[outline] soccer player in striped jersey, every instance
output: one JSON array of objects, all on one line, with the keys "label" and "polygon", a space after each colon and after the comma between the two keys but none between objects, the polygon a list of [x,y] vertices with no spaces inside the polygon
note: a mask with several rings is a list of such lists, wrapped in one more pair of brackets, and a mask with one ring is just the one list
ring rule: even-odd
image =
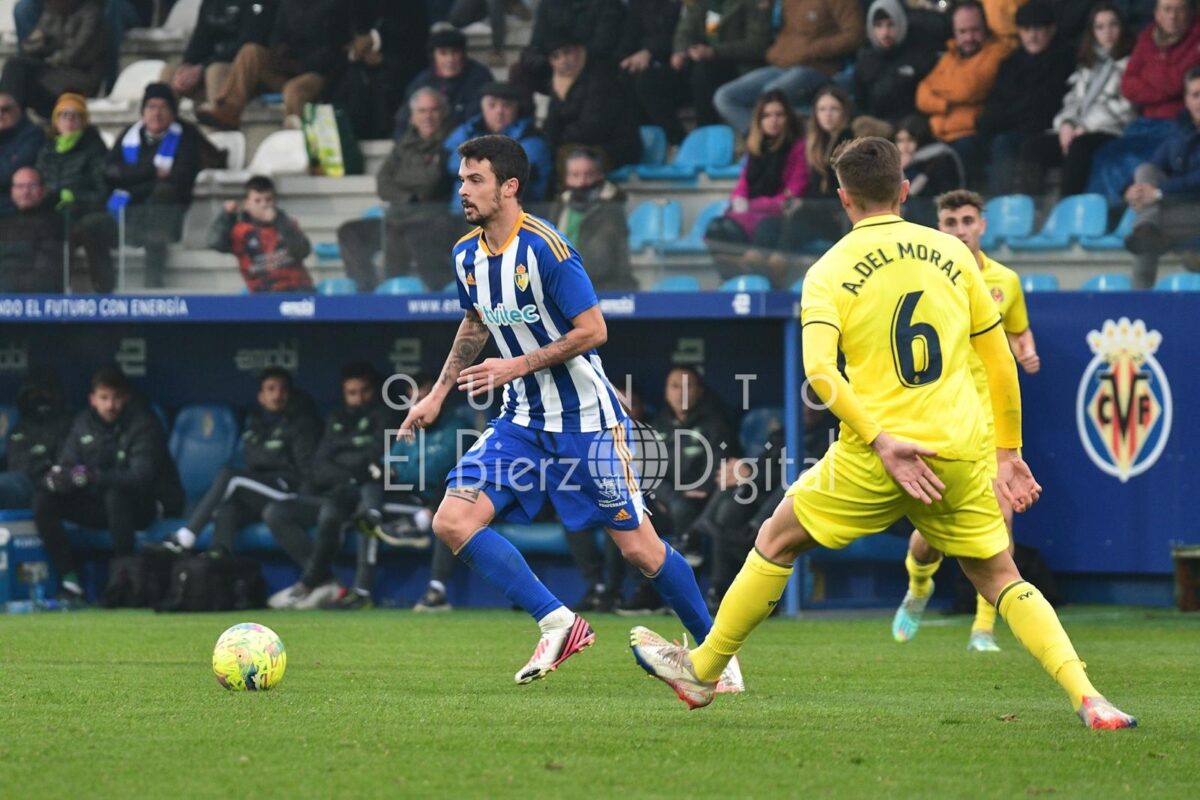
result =
[{"label": "soccer player in striped jersey", "polygon": [[[528,524],[549,499],[568,531],[603,526],[613,537],[625,558],[644,572],[698,642],[705,639],[713,623],[688,563],[657,535],[648,517],[632,464],[629,421],[595,351],[608,339],[605,322],[592,286],[577,252],[549,222],[521,210],[520,197],[529,175],[529,162],[520,144],[507,136],[487,135],[460,145],[460,196],[467,221],[479,226],[453,246],[453,261],[464,318],[434,390],[411,409],[400,430],[406,436],[436,419],[449,392],[456,386],[476,397],[503,385],[502,411],[446,478],[448,490],[433,520],[434,532],[455,554],[534,618],[542,634],[528,663],[515,674],[518,685],[538,680],[594,641],[594,630],[539,582],[518,550],[490,525],[497,518]],[[741,691],[741,678],[736,665],[723,676],[726,691]],[[501,355],[471,366],[490,337]]]}]

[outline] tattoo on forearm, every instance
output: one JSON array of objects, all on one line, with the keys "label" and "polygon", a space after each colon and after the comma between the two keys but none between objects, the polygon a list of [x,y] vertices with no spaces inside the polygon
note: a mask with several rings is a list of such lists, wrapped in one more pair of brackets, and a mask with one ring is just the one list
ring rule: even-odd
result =
[{"label": "tattoo on forearm", "polygon": [[446,493],[448,496],[457,498],[473,504],[477,501],[481,490],[477,488],[471,487],[456,486],[448,489]]},{"label": "tattoo on forearm", "polygon": [[569,334],[563,338],[554,341],[526,356],[526,364],[530,373],[565,362],[585,351],[579,340],[574,340]]},{"label": "tattoo on forearm", "polygon": [[486,326],[473,315],[468,315],[460,326],[439,380],[442,385],[453,387],[456,383],[459,373],[474,362],[485,345],[490,334]]}]

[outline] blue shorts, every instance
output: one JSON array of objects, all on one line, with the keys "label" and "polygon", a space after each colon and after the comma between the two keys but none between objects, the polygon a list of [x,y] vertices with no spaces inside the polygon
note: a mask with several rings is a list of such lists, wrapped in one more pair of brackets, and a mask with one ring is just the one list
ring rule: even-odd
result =
[{"label": "blue shorts", "polygon": [[495,507],[497,519],[523,524],[533,522],[548,498],[568,531],[600,527],[618,530],[637,530],[644,514],[643,499],[632,463],[633,456],[629,443],[630,424],[627,419],[623,424],[599,433],[552,433],[523,427],[502,419],[495,419],[445,479],[447,487],[477,488],[485,492]]}]

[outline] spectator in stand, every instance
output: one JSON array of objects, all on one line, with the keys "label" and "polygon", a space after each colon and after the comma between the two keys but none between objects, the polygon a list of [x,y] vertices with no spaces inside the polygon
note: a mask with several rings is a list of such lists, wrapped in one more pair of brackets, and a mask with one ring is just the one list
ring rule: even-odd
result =
[{"label": "spectator in stand", "polygon": [[116,367],[103,367],[92,376],[89,408],[76,416],[60,452],[35,492],[33,507],[35,525],[52,565],[60,578],[64,601],[83,602],[83,590],[63,522],[69,520],[89,528],[109,531],[116,556],[133,554],[136,530],[144,528],[160,516],[175,516],[182,512],[184,494],[178,472],[168,449],[166,432],[158,418],[145,402],[131,397],[131,388],[126,376]]},{"label": "spectator in stand", "polygon": [[1148,288],[1154,284],[1160,256],[1173,250],[1183,252],[1185,266],[1190,270],[1200,271],[1200,141],[1200,65],[1191,68],[1184,77],[1184,109],[1179,114],[1170,135],[1161,143],[1150,162],[1140,165],[1135,172],[1134,182],[1125,192],[1125,200],[1136,212],[1133,231],[1126,241],[1126,248],[1136,256],[1133,278],[1136,288]]},{"label": "spectator in stand", "polygon": [[982,146],[977,136],[976,121],[993,86],[1000,64],[1013,48],[1007,39],[994,37],[989,31],[983,9],[977,0],[960,0],[952,12],[953,39],[947,43],[947,49],[933,69],[918,85],[916,100],[917,109],[930,117],[930,127],[937,139],[952,145],[962,158],[969,180],[982,170]]},{"label": "spectator in stand", "polygon": [[592,151],[579,149],[571,152],[564,161],[563,190],[550,213],[550,219],[579,253],[595,291],[622,291],[635,290],[639,287],[632,273],[628,243],[629,232],[626,218],[626,197],[620,187],[606,179],[601,160]]},{"label": "spectator in stand", "polygon": [[169,84],[179,97],[188,97],[199,101],[216,99],[228,76],[234,59],[242,46],[249,43],[267,46],[274,21],[274,14],[278,0],[202,0],[194,29],[183,54],[182,64],[169,63],[164,67],[160,80]]},{"label": "spectator in stand", "polygon": [[448,22],[455,27],[461,29],[486,18],[490,24],[492,49],[488,59],[492,66],[501,67],[507,64],[505,50],[507,35],[507,18],[509,14],[528,22],[532,17],[532,13],[522,0],[454,0],[447,18]]},{"label": "spectator in stand", "polygon": [[11,198],[16,208],[16,214],[0,218],[0,293],[62,293],[64,286],[63,242],[67,233],[64,218],[56,212],[54,200],[46,197],[45,187],[40,173],[33,167],[23,167],[14,175],[11,187]]},{"label": "spectator in stand", "polygon": [[90,124],[85,97],[67,92],[60,97],[51,117],[51,137],[39,151],[36,164],[44,182],[47,195],[69,215],[71,244],[84,247],[94,292],[107,293],[114,289],[114,274],[110,250],[113,243],[109,236],[111,227],[104,212],[108,191],[105,176],[108,149],[97,129]]},{"label": "spectator in stand", "polygon": [[17,393],[16,406],[19,419],[8,431],[6,449],[7,470],[0,472],[0,509],[30,509],[36,486],[43,485],[45,476],[55,462],[71,423],[61,382],[53,369],[46,367],[34,367],[29,370]]},{"label": "spectator in stand", "polygon": [[[781,249],[788,252],[798,252],[811,247],[816,240],[837,241],[844,231],[844,215],[837,195],[838,181],[832,166],[832,155],[839,145],[853,138],[850,124],[853,112],[848,96],[840,87],[829,85],[818,91],[813,103],[813,113],[807,123],[805,153],[808,176],[803,197],[785,216],[781,238]],[[786,265],[774,264],[775,273],[782,274]]]},{"label": "spectator in stand", "polygon": [[0,91],[0,218],[14,214],[16,209],[11,199],[11,188],[13,175],[20,168],[34,165],[45,138],[43,131],[28,118],[19,102],[10,94]]},{"label": "spectator in stand", "polygon": [[[361,292],[372,292],[381,280],[374,263],[376,255],[383,248],[383,279],[417,272],[435,279],[430,288],[437,289],[445,282],[444,249],[453,241],[452,228],[447,227],[445,203],[450,197],[450,179],[445,168],[446,154],[444,143],[448,134],[446,97],[432,87],[421,87],[409,98],[410,118],[376,177],[376,193],[386,204],[383,221],[376,219],[358,219],[345,222],[338,229],[338,240],[348,277],[353,278]],[[434,240],[428,253],[416,246],[423,241],[422,230],[432,226],[444,228],[446,241]]]},{"label": "spectator in stand", "polygon": [[774,42],[766,51],[767,66],[756,69],[720,87],[713,98],[714,105],[723,118],[740,133],[749,130],[754,104],[763,92],[778,88],[785,93],[793,105],[804,104],[842,68],[844,60],[854,54],[864,41],[864,22],[860,3],[840,0],[782,0],[782,26]]},{"label": "spectator in stand", "polygon": [[[724,215],[713,220],[705,234],[705,242],[714,256],[723,280],[747,272],[758,273],[767,271],[778,262],[768,261],[768,253],[780,245],[784,210],[805,195],[808,179],[805,136],[787,96],[782,90],[769,90],[760,97],[756,105],[746,143],[746,161],[731,196],[730,206]],[[781,274],[773,274],[772,279],[777,284],[784,278]]]},{"label": "spectator in stand", "polygon": [[[359,572],[352,592],[342,592],[331,567],[341,545],[345,528],[353,520],[381,520],[384,495],[382,461],[386,446],[386,430],[392,422],[392,411],[380,400],[380,376],[371,364],[359,362],[345,365],[341,371],[342,406],[330,414],[298,496],[269,503],[262,514],[265,523],[286,554],[304,570],[297,582],[273,594],[267,604],[272,608],[310,609],[324,606],[335,607],[345,598],[352,609],[369,606],[371,585],[366,558],[368,541],[359,541]],[[315,542],[307,531],[315,526]]]},{"label": "spectator in stand", "polygon": [[1154,13],[1154,24],[1141,31],[1135,44],[1121,82],[1122,94],[1138,107],[1140,115],[1146,118],[1164,121],[1162,134],[1166,132],[1167,123],[1177,117],[1184,108],[1182,91],[1183,79],[1188,70],[1200,63],[1200,21],[1194,13],[1193,0],[1158,0]]},{"label": "spectator in stand", "polygon": [[308,476],[322,423],[309,395],[294,390],[291,374],[282,368],[270,367],[259,374],[257,404],[247,413],[242,440],[244,468],[223,467],[208,491],[192,511],[186,523],[164,541],[164,546],[177,551],[191,550],[210,521],[215,525],[211,548],[215,554],[233,553],[238,532],[243,526],[262,519],[263,512],[271,502],[294,497]]},{"label": "spectator in stand", "polygon": [[912,114],[902,120],[894,135],[905,179],[910,181],[908,197],[904,205],[904,217],[910,221],[929,226],[935,226],[937,221],[935,200],[938,195],[952,190],[965,188],[966,182],[965,170],[957,153],[948,145],[933,138],[927,120],[919,114]]},{"label": "spectator in stand", "polygon": [[1016,15],[1019,9],[1028,0],[980,0],[985,13],[986,24],[992,35],[998,39],[1008,42],[1010,47],[1015,47],[1018,42]]},{"label": "spectator in stand", "polygon": [[[407,87],[406,94],[410,99],[418,89],[429,87],[439,91],[446,99],[449,111],[447,122],[450,126],[457,126],[463,122],[479,108],[481,87],[494,80],[491,71],[481,63],[468,57],[466,37],[460,32],[452,28],[440,28],[436,27],[428,39],[432,64],[417,75]],[[396,120],[396,130],[401,131],[408,124],[409,104],[405,102],[398,110]]]},{"label": "spectator in stand", "polygon": [[[118,59],[125,31],[132,28],[149,26],[149,19],[144,20],[130,0],[104,0],[103,5],[104,26],[108,37],[109,45],[103,75],[110,83],[116,80],[118,72]],[[23,42],[30,36],[37,26],[43,14],[46,4],[41,0],[18,0],[12,11],[18,41]]]},{"label": "spectator in stand", "polygon": [[7,61],[0,76],[0,89],[16,98],[21,104],[34,110],[43,118],[49,118],[56,101],[62,93],[69,91],[96,97],[102,84],[109,51],[109,39],[104,27],[103,12],[100,0],[47,0],[37,27],[19,46],[19,55]]},{"label": "spectator in stand", "polygon": [[[126,243],[145,246],[145,282],[147,288],[163,287],[168,243],[181,238],[183,216],[191,203],[196,176],[201,168],[201,142],[203,135],[195,125],[178,119],[177,97],[166,83],[152,83],[146,87],[142,101],[141,119],[124,130],[108,156],[105,179],[112,192],[106,205],[111,218],[108,241],[116,241],[118,220],[124,212]],[[84,219],[85,226],[103,224]]]},{"label": "spectator in stand", "polygon": [[1014,188],[1018,171],[1020,153],[1027,141],[1039,139],[1051,126],[1055,115],[1061,110],[1068,77],[1072,71],[1073,55],[1055,40],[1054,14],[1048,0],[1028,0],[1016,13],[1020,46],[1001,63],[995,82],[976,124],[979,134],[986,138],[989,151],[990,195],[998,196],[1010,193]]},{"label": "spectator in stand", "polygon": [[522,51],[518,62],[510,69],[509,80],[521,88],[526,98],[531,98],[532,93],[549,94],[552,69],[548,56],[558,43],[567,40],[584,44],[591,59],[615,61],[618,55],[625,7],[622,0],[552,0],[538,3],[529,46]]},{"label": "spectator in stand", "polygon": [[252,176],[245,185],[245,194],[240,210],[237,201],[225,201],[223,214],[217,217],[210,228],[207,243],[210,248],[234,255],[247,288],[251,293],[312,291],[313,281],[302,260],[311,253],[311,244],[296,221],[276,207],[277,198],[273,181],[266,176]]},{"label": "spectator in stand", "polygon": [[914,112],[917,84],[930,72],[937,60],[937,53],[915,37],[909,37],[907,12],[899,0],[875,0],[868,10],[866,31],[869,44],[860,50],[855,61],[854,82],[856,103],[860,112],[895,124]]},{"label": "spectator in stand", "polygon": [[679,144],[685,135],[678,114],[678,108],[687,103],[690,95],[686,76],[670,67],[672,44],[683,0],[629,0],[617,56],[619,69],[632,84],[640,104],[641,122],[662,127],[670,144]]},{"label": "spectator in stand", "polygon": [[406,88],[427,63],[426,52],[429,35],[424,0],[355,0],[351,8],[353,37],[347,51],[348,66],[333,98],[334,103],[345,108],[358,139],[386,139],[392,132],[396,111],[403,103]]},{"label": "spectator in stand", "polygon": [[521,91],[513,84],[491,81],[480,87],[480,111],[453,130],[445,142],[444,147],[447,153],[446,169],[454,183],[453,194],[457,195],[460,184],[457,178],[461,158],[456,149],[467,140],[489,134],[501,134],[517,140],[522,146],[529,160],[530,174],[528,186],[522,193],[523,203],[535,203],[547,199],[547,192],[554,167],[553,157],[532,115],[521,115]]},{"label": "spectator in stand", "polygon": [[1101,146],[1119,137],[1135,116],[1133,105],[1120,92],[1121,81],[1128,63],[1132,39],[1116,8],[1108,2],[1101,2],[1094,7],[1079,51],[1077,68],[1071,76],[1062,109],[1054,119],[1051,132],[1028,140],[1021,154],[1020,192],[1037,195],[1045,190],[1045,172],[1056,166],[1062,166],[1061,193],[1065,197],[1086,191],[1094,155]]},{"label": "spectator in stand", "polygon": [[262,91],[283,93],[284,127],[298,128],[305,103],[317,101],[330,87],[335,86],[346,63],[346,49],[351,40],[350,17],[342,0],[280,0],[267,46],[250,41],[242,45],[235,56],[228,75],[218,94],[195,109],[198,122],[224,130],[240,129],[242,114],[247,104]]},{"label": "spectator in stand", "polygon": [[553,70],[549,108],[545,120],[544,133],[557,162],[570,151],[582,146],[604,155],[606,171],[627,164],[636,164],[641,158],[641,143],[636,107],[618,79],[616,67],[611,61],[594,60],[582,42],[571,36],[557,42],[551,41],[549,60]]}]

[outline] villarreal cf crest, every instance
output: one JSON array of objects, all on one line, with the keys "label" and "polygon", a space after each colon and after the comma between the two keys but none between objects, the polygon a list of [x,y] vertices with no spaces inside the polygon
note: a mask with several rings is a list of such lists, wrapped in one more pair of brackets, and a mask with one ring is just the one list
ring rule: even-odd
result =
[{"label": "villarreal cf crest", "polygon": [[1167,376],[1154,356],[1163,340],[1157,330],[1147,330],[1143,320],[1132,321],[1123,317],[1117,321],[1107,320],[1099,331],[1088,332],[1087,340],[1094,357],[1085,370],[1078,388],[1076,413],[1079,435],[1089,457],[1102,471],[1125,482],[1149,469],[1162,453],[1170,433],[1172,418],[1172,398]]},{"label": "villarreal cf crest", "polygon": [[514,282],[519,291],[525,291],[529,284],[529,276],[527,267],[523,264],[518,264],[514,273]]}]

